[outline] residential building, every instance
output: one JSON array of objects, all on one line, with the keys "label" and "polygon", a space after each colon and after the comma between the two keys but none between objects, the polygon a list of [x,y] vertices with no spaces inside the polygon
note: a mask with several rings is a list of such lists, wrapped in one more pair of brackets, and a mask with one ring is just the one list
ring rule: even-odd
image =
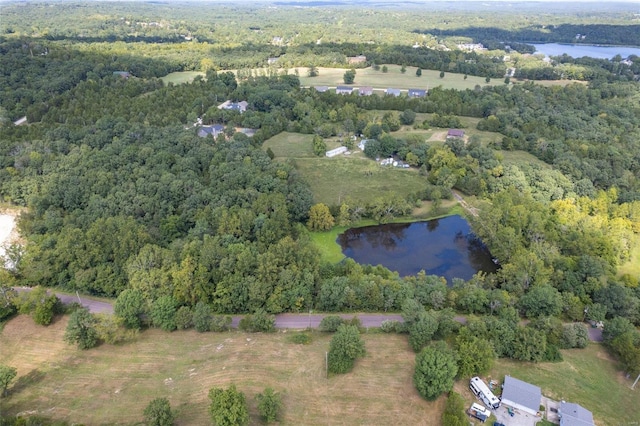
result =
[{"label": "residential building", "polygon": [[326,157],[332,157],[346,152],[348,147],[342,146],[339,147],[329,151],[326,151]]},{"label": "residential building", "polygon": [[408,92],[408,97],[411,98],[422,98],[426,96],[427,91],[423,89],[409,89]]},{"label": "residential building", "polygon": [[466,133],[462,130],[458,129],[449,129],[448,133],[447,134],[447,139],[454,138],[464,138],[465,134]]},{"label": "residential building", "polygon": [[198,131],[197,135],[200,137],[206,137],[211,136],[215,139],[218,135],[223,133],[224,131],[224,126],[220,124],[215,124],[213,125],[203,126],[198,129]]},{"label": "residential building", "polygon": [[362,96],[369,96],[373,94],[373,89],[374,88],[366,86],[368,87],[360,87],[359,90],[359,95]]},{"label": "residential building", "polygon": [[245,101],[237,102],[233,102],[229,100],[225,101],[225,102],[218,106],[218,109],[233,110],[242,113],[246,111],[248,104],[249,103]]},{"label": "residential building", "polygon": [[540,407],[542,395],[539,387],[509,376],[505,376],[501,401],[502,404],[527,413],[536,416]]},{"label": "residential building", "polygon": [[348,86],[337,86],[336,90],[336,94],[340,94],[344,95],[351,94],[353,90],[353,88]]},{"label": "residential building", "polygon": [[591,412],[578,404],[574,403],[569,403],[562,401],[558,413],[560,420],[560,426],[594,426],[593,416]]},{"label": "residential building", "polygon": [[388,88],[385,92],[386,95],[389,95],[397,97],[400,96],[401,92],[400,89],[390,88]]}]

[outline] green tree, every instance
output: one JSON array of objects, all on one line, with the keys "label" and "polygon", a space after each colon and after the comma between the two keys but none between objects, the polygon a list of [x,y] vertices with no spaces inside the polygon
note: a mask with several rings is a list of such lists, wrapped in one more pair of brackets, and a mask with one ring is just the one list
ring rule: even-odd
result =
[{"label": "green tree", "polygon": [[407,68],[406,67],[404,64],[402,65],[400,70],[402,74],[406,73]]},{"label": "green tree", "polygon": [[170,426],[174,424],[175,416],[172,411],[169,402],[167,398],[156,398],[148,404],[144,411],[145,424],[149,426]]},{"label": "green tree", "polygon": [[355,80],[356,72],[356,70],[354,69],[350,69],[345,72],[343,76],[343,80],[345,84],[353,84]]},{"label": "green tree", "polygon": [[319,325],[319,330],[325,332],[336,332],[340,326],[344,324],[345,320],[338,315],[325,315],[322,319]]},{"label": "green tree", "polygon": [[249,414],[245,396],[244,394],[236,389],[235,385],[231,385],[228,389],[214,388],[209,391],[209,397],[211,401],[209,410],[214,426],[243,426],[249,424]]},{"label": "green tree", "polygon": [[357,327],[353,325],[341,325],[331,340],[328,355],[328,371],[335,374],[343,374],[351,371],[357,358],[364,356],[365,352],[365,347]]},{"label": "green tree", "polygon": [[563,305],[562,296],[558,290],[550,285],[546,284],[536,285],[520,299],[519,306],[524,315],[529,318],[533,318],[541,316],[556,316],[561,313]]},{"label": "green tree", "polygon": [[268,423],[275,422],[279,416],[280,411],[282,408],[282,399],[280,394],[276,392],[271,388],[267,387],[264,392],[257,395],[256,398],[258,405],[258,411],[261,417]]},{"label": "green tree", "polygon": [[54,295],[49,295],[46,289],[43,287],[38,286],[28,292],[25,292],[20,295],[17,301],[18,310],[22,314],[30,314],[36,324],[43,325],[49,325],[60,304],[59,299]]},{"label": "green tree", "polygon": [[133,289],[125,289],[119,294],[114,306],[114,313],[122,319],[125,327],[133,329],[139,329],[141,325],[141,318],[145,310],[144,308],[145,304],[142,293],[140,291]]},{"label": "green tree", "polygon": [[491,343],[485,339],[473,335],[467,327],[463,327],[460,331],[455,343],[455,348],[457,353],[458,373],[458,378],[468,378],[486,373],[492,368],[496,355]]},{"label": "green tree", "polygon": [[10,384],[16,376],[17,372],[16,368],[12,367],[2,364],[0,364],[0,397],[7,395],[7,390]]},{"label": "green tree", "polygon": [[445,73],[444,71],[440,71],[439,77],[442,78],[444,78],[445,74]]},{"label": "green tree", "polygon": [[64,340],[70,344],[77,344],[78,348],[84,350],[92,348],[96,346],[98,342],[98,333],[96,329],[96,325],[97,321],[94,315],[85,308],[77,308],[70,316],[69,321],[64,336]]},{"label": "green tree", "polygon": [[206,332],[210,331],[211,327],[212,319],[212,310],[209,304],[203,301],[199,301],[196,305],[194,309],[193,317],[193,321],[196,331],[201,332]]},{"label": "green tree", "polygon": [[438,318],[434,311],[420,313],[417,320],[413,322],[408,326],[409,336],[409,342],[412,348],[415,352],[419,352],[422,348],[430,342],[438,329]]},{"label": "green tree", "polygon": [[327,149],[326,143],[324,141],[323,137],[319,135],[314,135],[312,140],[313,150],[313,151],[316,156],[320,156],[324,155]]},{"label": "green tree", "polygon": [[153,325],[166,331],[174,331],[177,327],[175,319],[176,311],[176,303],[174,298],[170,296],[162,296],[153,303],[151,311],[151,317]]},{"label": "green tree", "polygon": [[487,83],[490,83],[491,79],[488,75],[485,79],[486,84]]},{"label": "green tree", "polygon": [[385,65],[382,66],[382,71],[383,73],[387,73],[388,71],[388,67]]},{"label": "green tree", "polygon": [[194,325],[193,322],[193,313],[192,309],[188,306],[182,306],[176,311],[175,318],[176,328],[179,330],[185,330],[190,328]]},{"label": "green tree", "polygon": [[451,391],[448,396],[443,414],[442,421],[442,426],[467,426],[469,422],[465,410],[465,403],[460,394],[453,391]]},{"label": "green tree", "polygon": [[416,76],[419,77],[422,75],[422,70],[421,68],[417,68],[416,72]]},{"label": "green tree", "polygon": [[515,334],[515,338],[513,342],[513,351],[512,358],[518,360],[522,361],[539,362],[543,360],[547,349],[547,344],[545,334],[542,332],[529,327],[519,327]]},{"label": "green tree", "polygon": [[309,212],[309,219],[307,223],[308,228],[313,231],[325,231],[329,230],[334,226],[335,222],[329,208],[325,203],[319,203],[312,206]]},{"label": "green tree", "polygon": [[403,125],[411,125],[415,122],[416,114],[413,110],[409,109],[405,109],[400,115],[400,120]]},{"label": "green tree", "polygon": [[319,75],[319,71],[317,67],[316,66],[312,66],[308,68],[307,73],[308,77],[315,77]]},{"label": "green tree", "polygon": [[421,396],[429,400],[436,400],[442,393],[451,391],[458,369],[454,353],[448,347],[445,342],[439,341],[426,347],[416,356],[415,371],[413,377],[413,381],[416,388]]}]

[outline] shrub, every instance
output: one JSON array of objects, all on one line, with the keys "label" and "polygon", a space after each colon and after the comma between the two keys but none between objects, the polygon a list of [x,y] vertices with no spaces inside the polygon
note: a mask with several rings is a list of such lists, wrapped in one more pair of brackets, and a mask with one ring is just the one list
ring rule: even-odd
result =
[{"label": "shrub", "polygon": [[339,326],[345,323],[344,319],[337,315],[329,315],[324,317],[321,321],[319,325],[319,330],[325,332],[335,332],[338,330]]},{"label": "shrub", "polygon": [[357,327],[352,325],[341,325],[336,332],[331,340],[330,347],[328,354],[328,371],[332,373],[343,374],[351,371],[357,358],[364,356],[365,352],[364,343],[361,338]]},{"label": "shrub", "polygon": [[382,332],[389,333],[397,333],[400,327],[400,322],[396,320],[384,320],[381,324],[380,328]]},{"label": "shrub", "polygon": [[584,348],[587,346],[589,339],[588,334],[588,330],[584,324],[576,323],[564,325],[563,330],[561,338],[561,347],[565,349],[576,348]]},{"label": "shrub", "polygon": [[287,341],[297,344],[310,344],[312,340],[312,338],[310,334],[306,333],[293,333],[287,336]]},{"label": "shrub", "polygon": [[211,317],[210,322],[209,330],[215,332],[223,332],[228,331],[231,327],[232,320],[231,316],[226,316],[220,315]]},{"label": "shrub", "polygon": [[184,330],[193,327],[193,313],[191,309],[187,306],[181,306],[177,311],[175,315],[175,321],[177,330]]},{"label": "shrub", "polygon": [[196,331],[201,332],[206,332],[211,330],[212,320],[212,313],[210,305],[200,300],[195,306],[193,314],[193,321]]},{"label": "shrub", "polygon": [[258,403],[258,411],[263,419],[268,423],[277,421],[282,406],[282,402],[280,394],[276,392],[271,388],[267,387],[263,393],[257,395],[256,399]]},{"label": "shrub", "polygon": [[267,314],[264,310],[259,310],[252,314],[247,315],[240,320],[239,325],[239,329],[243,331],[250,332],[271,332],[275,331],[275,316]]}]

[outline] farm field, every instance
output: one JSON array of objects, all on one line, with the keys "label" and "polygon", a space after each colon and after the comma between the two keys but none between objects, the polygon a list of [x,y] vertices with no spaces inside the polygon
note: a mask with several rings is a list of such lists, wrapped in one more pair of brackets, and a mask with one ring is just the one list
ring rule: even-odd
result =
[{"label": "farm field", "polygon": [[329,348],[330,334],[314,333],[311,345],[299,345],[287,342],[287,337],[292,332],[269,334],[173,332],[168,333],[153,329],[141,333],[137,341],[119,346],[104,345],[88,351],[79,351],[61,341],[68,320],[62,317],[49,327],[36,326],[29,316],[18,316],[7,323],[0,335],[0,360],[18,369],[18,379],[10,395],[2,400],[2,412],[11,415],[26,411],[84,424],[129,424],[142,421],[142,413],[148,402],[157,397],[166,397],[177,414],[176,426],[210,424],[208,390],[213,387],[226,387],[233,383],[246,394],[251,416],[251,424],[259,424],[254,396],[268,386],[283,394],[283,425],[356,425],[387,424],[438,425],[444,404],[443,397],[433,403],[422,400],[414,389],[412,379],[415,354],[410,349],[405,336],[381,334],[364,334],[367,355],[357,363],[352,373],[327,379],[325,375],[325,352]]}]

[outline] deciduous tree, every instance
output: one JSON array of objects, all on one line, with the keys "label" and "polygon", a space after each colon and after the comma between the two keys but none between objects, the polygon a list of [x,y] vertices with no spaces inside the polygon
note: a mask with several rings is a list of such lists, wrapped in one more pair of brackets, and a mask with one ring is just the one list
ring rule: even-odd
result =
[{"label": "deciduous tree", "polygon": [[413,377],[413,382],[420,395],[426,399],[430,400],[434,400],[443,393],[451,390],[458,370],[454,353],[444,342],[440,341],[424,348],[416,357],[415,371]]},{"label": "deciduous tree", "polygon": [[319,203],[312,206],[309,212],[309,219],[307,225],[311,231],[323,231],[330,230],[334,226],[335,222],[329,208],[325,203]]},{"label": "deciduous tree", "polygon": [[93,314],[85,308],[77,308],[70,316],[69,321],[64,336],[64,340],[70,344],[77,344],[78,348],[84,350],[92,348],[96,346],[98,342],[98,333],[95,327],[97,321]]},{"label": "deciduous tree", "polygon": [[341,325],[331,340],[328,356],[328,371],[335,374],[343,374],[351,371],[357,358],[364,356],[365,352],[364,342],[362,340],[358,328],[353,325]]},{"label": "deciduous tree", "polygon": [[170,426],[174,424],[175,416],[172,411],[169,402],[167,398],[156,398],[150,402],[144,410],[145,424],[149,426]]},{"label": "deciduous tree", "polygon": [[17,375],[17,369],[0,363],[0,397],[5,396],[8,388],[10,384]]},{"label": "deciduous tree", "polygon": [[235,385],[231,385],[228,389],[216,388],[212,388],[209,392],[209,398],[211,402],[209,410],[214,426],[244,426],[249,424],[249,414],[245,396],[244,394],[236,389]]},{"label": "deciduous tree", "polygon": [[282,399],[280,394],[276,392],[271,388],[267,387],[264,392],[257,395],[256,398],[258,405],[258,411],[263,419],[268,423],[275,422],[279,416],[282,406]]}]

